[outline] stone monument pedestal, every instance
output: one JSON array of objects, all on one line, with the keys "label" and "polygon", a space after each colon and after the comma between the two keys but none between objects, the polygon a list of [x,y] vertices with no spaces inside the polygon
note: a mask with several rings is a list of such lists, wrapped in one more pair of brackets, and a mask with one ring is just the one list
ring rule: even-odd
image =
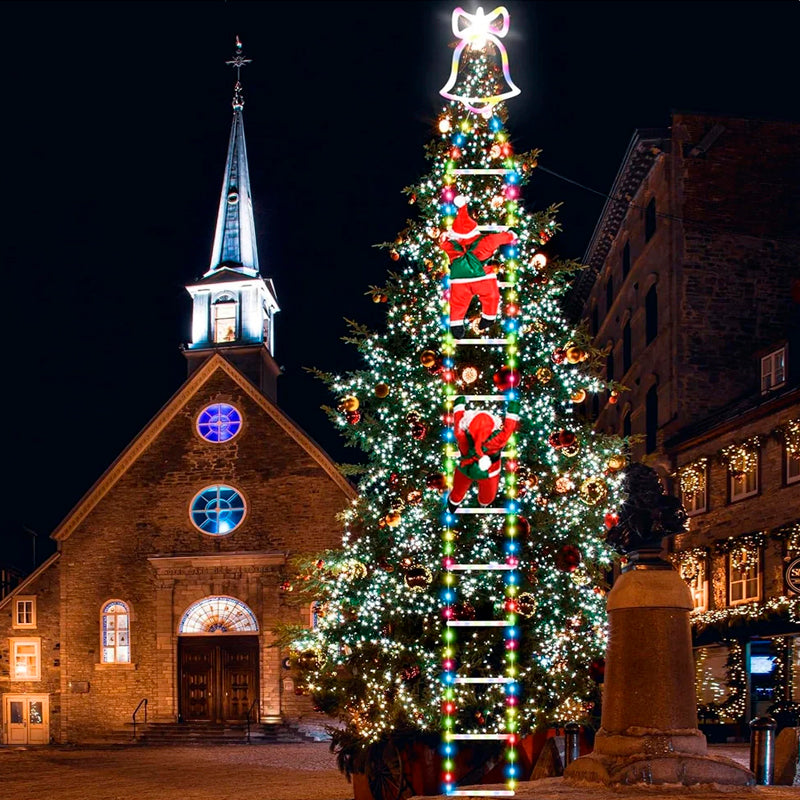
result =
[{"label": "stone monument pedestal", "polygon": [[563,773],[567,783],[587,781],[604,784],[700,784],[711,783],[746,786],[754,785],[754,774],[733,760],[708,754],[706,738],[697,727],[695,675],[689,618],[692,602],[688,587],[672,567],[656,557],[645,559],[633,554],[632,567],[620,576],[608,596],[609,634],[600,729],[597,733],[593,752],[572,762]]}]

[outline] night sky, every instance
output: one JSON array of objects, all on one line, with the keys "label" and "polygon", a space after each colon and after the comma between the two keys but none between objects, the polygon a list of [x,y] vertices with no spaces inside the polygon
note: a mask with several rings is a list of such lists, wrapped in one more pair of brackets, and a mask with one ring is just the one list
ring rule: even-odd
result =
[{"label": "night sky", "polygon": [[[449,75],[452,2],[6,2],[0,3],[4,134],[2,235],[0,246],[7,324],[4,369],[7,445],[6,516],[0,532],[0,560],[31,567],[31,540],[25,529],[37,532],[38,561],[55,549],[47,536],[121,451],[170,398],[187,376],[179,345],[190,337],[190,299],[184,288],[207,271],[230,126],[234,71],[227,65],[238,33],[252,62],[243,72],[244,115],[262,275],[273,278],[282,310],[277,318],[276,360],[285,370],[279,382],[279,406],[338,461],[356,461],[319,407],[332,400],[304,366],[339,372],[361,366],[353,349],[340,341],[347,318],[376,326],[383,312],[365,294],[369,285],[382,283],[392,262],[372,245],[392,239],[414,212],[400,191],[427,171],[423,151],[443,102],[437,93]],[[517,151],[542,148],[541,165],[569,180],[537,170],[523,197],[529,210],[561,201],[564,232],[553,240],[553,253],[581,258],[635,128],[667,128],[672,110],[719,112],[746,117],[797,120],[799,2],[509,2],[512,32],[506,40],[513,79],[523,94],[509,102],[509,128]]]}]

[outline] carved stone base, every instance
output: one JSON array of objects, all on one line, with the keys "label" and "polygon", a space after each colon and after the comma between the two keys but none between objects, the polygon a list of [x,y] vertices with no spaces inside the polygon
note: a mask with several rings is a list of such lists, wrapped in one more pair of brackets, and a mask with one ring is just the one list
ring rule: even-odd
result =
[{"label": "carved stone base", "polygon": [[755,784],[753,773],[733,760],[720,756],[685,753],[668,753],[648,755],[642,752],[627,756],[610,756],[594,752],[573,761],[567,768],[564,774],[565,782],[569,785],[578,785],[583,782],[597,783],[606,785],[661,784],[713,784],[751,786]]}]

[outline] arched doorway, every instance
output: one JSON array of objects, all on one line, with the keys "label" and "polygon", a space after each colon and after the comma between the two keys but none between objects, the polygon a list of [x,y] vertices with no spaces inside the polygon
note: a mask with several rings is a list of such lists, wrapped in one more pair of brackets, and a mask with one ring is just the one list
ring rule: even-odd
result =
[{"label": "arched doorway", "polygon": [[210,596],[192,604],[185,612],[179,624],[179,650],[180,720],[187,722],[204,722],[215,723],[244,721],[251,706],[258,701],[259,673],[258,625],[254,615],[247,605],[230,596]]}]

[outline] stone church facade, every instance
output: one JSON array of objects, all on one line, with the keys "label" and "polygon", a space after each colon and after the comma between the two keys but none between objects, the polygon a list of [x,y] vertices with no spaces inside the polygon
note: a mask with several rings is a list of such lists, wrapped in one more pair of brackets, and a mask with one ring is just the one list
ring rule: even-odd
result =
[{"label": "stone church facade", "polygon": [[278,309],[273,285],[259,274],[242,117],[241,85],[237,82],[232,128],[210,268],[199,281],[187,287],[194,304],[191,344],[185,348],[190,377],[99,479],[52,534],[59,550],[0,602],[0,731],[4,745],[105,740],[130,725],[135,708],[146,699],[149,721],[198,723],[277,722],[310,712],[309,698],[296,694],[285,660],[287,653],[275,645],[273,630],[278,622],[310,623],[310,609],[289,605],[284,590],[292,556],[339,546],[341,537],[335,517],[356,494],[328,456],[276,406],[273,318]]}]

